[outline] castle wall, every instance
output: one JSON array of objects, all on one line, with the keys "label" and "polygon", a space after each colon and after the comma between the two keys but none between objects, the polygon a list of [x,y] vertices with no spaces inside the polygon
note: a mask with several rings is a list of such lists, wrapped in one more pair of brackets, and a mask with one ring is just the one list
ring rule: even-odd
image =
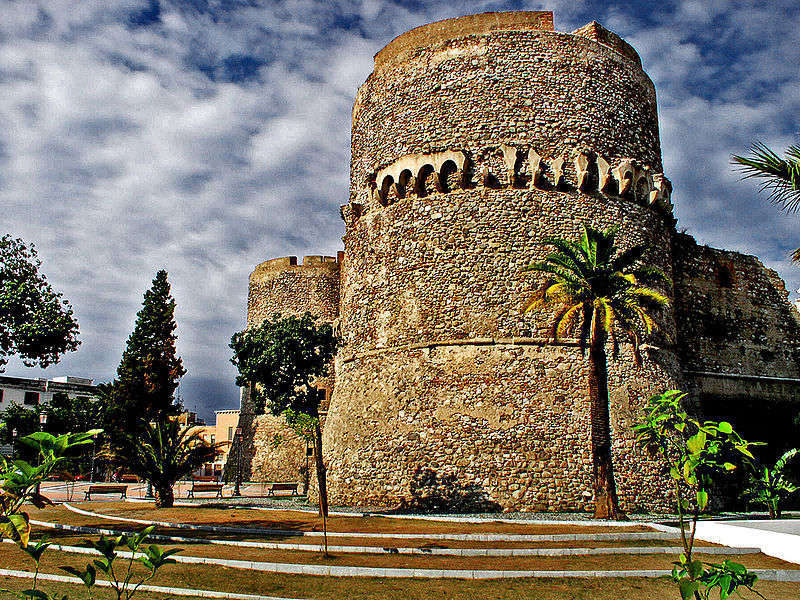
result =
[{"label": "castle wall", "polygon": [[767,447],[759,450],[767,459],[796,444],[797,428],[792,424],[800,406],[800,315],[788,299],[784,283],[775,271],[765,267],[756,257],[698,245],[689,235],[675,235],[673,246],[675,269],[675,306],[680,356],[686,381],[699,403],[698,409],[708,418],[731,420],[748,439],[769,443]]},{"label": "castle wall", "polygon": [[[339,294],[339,277],[341,257],[306,256],[299,265],[296,257],[286,257],[269,260],[257,266],[250,276],[248,300],[247,327],[254,327],[277,313],[283,316],[301,316],[308,312],[323,322],[333,323],[338,316]],[[242,444],[243,478],[255,481],[303,481],[306,476],[302,471],[306,464],[306,442],[285,425],[283,417],[269,414],[255,415],[250,405],[248,390],[243,390],[241,423],[243,429],[241,439],[234,442]],[[316,381],[321,397],[321,411],[326,411],[334,382],[332,368],[331,374]]]},{"label": "castle wall", "polygon": [[[662,176],[654,89],[635,58],[601,42],[597,27],[572,35],[507,24],[499,31],[472,18],[468,33],[426,36],[423,27],[397,56],[377,54],[375,71],[359,91],[354,108],[351,203],[341,209],[346,228],[340,317],[344,344],[337,359],[336,386],[324,434],[332,503],[392,505],[408,498],[419,472],[431,472],[506,508],[533,510],[584,508],[591,499],[586,358],[575,345],[547,343],[549,314],[521,315],[520,305],[542,279],[524,268],[546,255],[544,236],[575,237],[584,221],[596,227],[620,226],[621,246],[645,243],[655,247],[645,260],[671,274],[669,188]],[[678,384],[680,375],[675,355],[656,337],[640,368],[624,357],[610,364],[615,457],[621,499],[626,509],[662,506],[667,502],[665,483],[649,460],[634,449],[628,422],[650,394]],[[661,319],[667,334],[674,334],[672,312],[666,309]]]}]

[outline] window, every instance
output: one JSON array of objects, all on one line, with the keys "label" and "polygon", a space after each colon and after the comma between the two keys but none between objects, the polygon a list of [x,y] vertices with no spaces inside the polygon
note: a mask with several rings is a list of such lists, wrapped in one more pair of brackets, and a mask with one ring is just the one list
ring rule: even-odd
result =
[{"label": "window", "polygon": [[1,404],[4,398],[4,390],[0,389],[0,402]]},{"label": "window", "polygon": [[233,439],[233,427],[228,427],[228,441],[234,440]]},{"label": "window", "polygon": [[721,287],[725,288],[729,288],[733,287],[733,272],[729,266],[717,263],[716,268],[716,274],[717,284]]},{"label": "window", "polygon": [[210,435],[210,443],[213,444],[215,443],[215,435],[211,434],[213,435]]},{"label": "window", "polygon": [[40,394],[37,392],[26,391],[24,398],[24,405],[32,405],[34,406],[39,404]]}]

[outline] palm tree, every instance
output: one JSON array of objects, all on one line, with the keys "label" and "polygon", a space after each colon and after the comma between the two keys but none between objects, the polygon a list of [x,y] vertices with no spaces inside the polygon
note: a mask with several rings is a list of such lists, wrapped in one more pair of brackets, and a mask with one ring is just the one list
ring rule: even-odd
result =
[{"label": "palm tree", "polygon": [[[800,146],[790,146],[786,152],[786,157],[782,158],[764,144],[757,142],[750,147],[751,156],[732,155],[732,162],[745,174],[744,178],[756,178],[761,180],[761,191],[768,191],[770,200],[788,212],[796,212],[800,207]],[[800,262],[800,248],[793,250],[791,257],[794,262]]]},{"label": "palm tree", "polygon": [[610,337],[614,356],[618,349],[617,335],[622,334],[631,340],[635,359],[640,362],[639,346],[643,335],[650,335],[658,326],[652,314],[655,309],[668,305],[669,301],[666,296],[649,286],[656,283],[668,286],[672,283],[660,269],[639,265],[646,246],[637,246],[621,252],[615,244],[617,228],[602,232],[584,224],[579,240],[575,241],[553,238],[543,239],[543,245],[555,246],[556,251],[527,269],[549,275],[543,285],[524,305],[525,312],[543,309],[556,309],[552,324],[552,335],[556,340],[568,333],[577,331],[581,349],[585,351],[588,342],[590,370],[588,385],[590,408],[591,444],[593,460],[594,517],[603,519],[624,517],[618,506],[612,460],[606,344]]},{"label": "palm tree", "polygon": [[781,518],[781,508],[780,503],[788,496],[800,490],[800,487],[788,478],[787,470],[788,462],[800,454],[800,450],[796,448],[787,451],[779,458],[772,468],[752,462],[748,462],[748,485],[743,494],[749,501],[766,505],[771,519]]},{"label": "palm tree", "polygon": [[173,486],[175,482],[191,473],[206,463],[211,462],[221,453],[220,444],[209,444],[202,439],[199,427],[184,427],[175,419],[168,419],[160,421],[149,422],[125,443],[126,450],[123,454],[115,453],[115,462],[123,465],[134,474],[153,485],[155,493],[155,503],[157,508],[165,508],[172,507],[174,502]]}]

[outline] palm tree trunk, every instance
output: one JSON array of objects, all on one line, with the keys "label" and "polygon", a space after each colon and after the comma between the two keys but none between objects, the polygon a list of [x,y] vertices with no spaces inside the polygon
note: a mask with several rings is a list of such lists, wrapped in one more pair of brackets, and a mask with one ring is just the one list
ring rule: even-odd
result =
[{"label": "palm tree trunk", "polygon": [[320,512],[323,517],[328,517],[328,500],[326,478],[326,469],[323,461],[322,448],[322,438],[321,427],[318,422],[315,426],[314,456],[318,485]]},{"label": "palm tree trunk", "polygon": [[593,479],[595,508],[594,519],[617,519],[624,518],[624,514],[619,510],[613,469],[609,406],[607,363],[605,348],[605,335],[599,324],[599,316],[595,310],[591,333],[590,358],[590,371],[588,385],[590,404],[591,445],[593,462]]},{"label": "palm tree trunk", "polygon": [[174,504],[174,493],[171,485],[155,485],[155,508],[171,508]]}]

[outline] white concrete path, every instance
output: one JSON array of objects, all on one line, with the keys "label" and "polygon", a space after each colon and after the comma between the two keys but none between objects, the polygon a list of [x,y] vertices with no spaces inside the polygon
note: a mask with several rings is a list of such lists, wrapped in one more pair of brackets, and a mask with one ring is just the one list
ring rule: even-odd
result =
[{"label": "white concrete path", "polygon": [[722,544],[734,547],[757,547],[765,554],[800,565],[800,519],[786,519],[784,520],[749,520],[727,521],[701,521],[696,524],[696,539]]}]

